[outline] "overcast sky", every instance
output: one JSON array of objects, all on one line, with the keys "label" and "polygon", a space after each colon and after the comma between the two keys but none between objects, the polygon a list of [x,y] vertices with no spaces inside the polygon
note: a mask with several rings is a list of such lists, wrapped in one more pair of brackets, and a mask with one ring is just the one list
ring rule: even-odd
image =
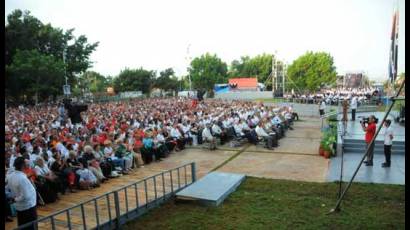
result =
[{"label": "overcast sky", "polygon": [[[188,45],[190,57],[197,57],[206,52],[215,53],[229,65],[231,61],[245,55],[253,56],[263,53],[277,53],[278,57],[289,63],[307,51],[327,51],[333,56],[338,73],[342,74],[349,71],[364,71],[373,79],[386,78],[388,71],[388,63],[393,11],[397,0],[254,0],[250,1],[238,0],[145,0],[124,1],[80,0],[5,0],[5,17],[15,9],[28,10],[44,23],[50,23],[55,27],[66,29],[75,28],[75,35],[85,34],[90,42],[100,41],[99,45],[90,58],[95,63],[92,69],[105,75],[117,75],[124,67],[135,68],[142,67],[147,69],[160,71],[171,66],[178,74],[186,74]],[[398,0],[400,10],[398,72],[405,72],[405,0]]]}]

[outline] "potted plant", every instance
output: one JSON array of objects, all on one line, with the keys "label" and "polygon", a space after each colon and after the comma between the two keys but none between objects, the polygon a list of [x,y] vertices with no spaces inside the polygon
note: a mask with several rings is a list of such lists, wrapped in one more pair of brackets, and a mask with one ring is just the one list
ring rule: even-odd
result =
[{"label": "potted plant", "polygon": [[320,143],[319,150],[319,155],[324,156],[324,147],[326,144],[328,136],[326,131],[323,135],[322,139]]},{"label": "potted plant", "polygon": [[328,146],[330,150],[330,154],[332,154],[329,156],[333,156],[335,155],[334,146],[336,142],[336,137],[334,135],[330,135],[328,139],[327,146]]},{"label": "potted plant", "polygon": [[328,142],[326,140],[326,143],[323,147],[324,153],[323,151],[323,156],[328,159],[329,157],[330,159],[332,149],[330,147]]},{"label": "potted plant", "polygon": [[320,143],[319,150],[319,155],[322,156],[323,156],[324,152],[323,145],[324,147],[324,143],[323,139]]}]

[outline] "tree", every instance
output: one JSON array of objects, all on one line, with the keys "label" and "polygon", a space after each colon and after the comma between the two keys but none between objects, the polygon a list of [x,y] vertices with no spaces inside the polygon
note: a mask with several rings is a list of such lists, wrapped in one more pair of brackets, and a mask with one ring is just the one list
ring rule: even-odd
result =
[{"label": "tree", "polygon": [[62,86],[64,83],[64,65],[62,61],[52,56],[42,54],[35,50],[30,51],[26,50],[21,51],[17,50],[14,56],[13,61],[10,65],[6,66],[6,88],[7,92],[10,96],[18,101],[23,99],[22,96],[26,95],[27,98],[35,97],[36,105],[39,99],[47,99],[50,95],[56,97],[62,90]]},{"label": "tree", "polygon": [[188,69],[194,89],[200,89],[213,90],[214,84],[219,83],[225,83],[227,80],[227,67],[226,63],[216,56],[216,54],[212,55],[208,53],[203,55],[192,60],[190,67]]},{"label": "tree", "polygon": [[173,69],[172,68],[168,68],[167,70],[161,71],[159,77],[155,79],[155,81],[154,86],[162,90],[167,91],[174,91],[174,92],[178,90],[180,86],[180,83],[178,79],[175,75],[175,73]]},{"label": "tree", "polygon": [[[264,83],[268,86],[272,85],[272,81],[267,81],[269,76],[272,71],[272,59],[275,55],[263,53],[252,58],[248,56],[242,56],[239,60],[235,60],[231,62],[229,74],[229,78],[236,77],[257,77],[259,83]],[[283,66],[283,62],[278,62],[278,67],[280,70]]]},{"label": "tree", "polygon": [[[405,78],[405,72],[403,72],[399,74],[395,82],[395,88],[398,90],[400,87],[403,80],[404,82]],[[404,87],[402,91],[404,92]]]},{"label": "tree", "polygon": [[101,92],[105,92],[107,87],[109,86],[109,79],[108,79],[102,75],[94,71],[87,71],[79,78],[83,80],[85,88],[88,88],[92,93]]},{"label": "tree", "polygon": [[[403,72],[398,75],[394,84],[394,88],[397,92],[398,91],[401,85],[402,81],[404,81],[405,77],[405,73]],[[386,79],[383,83],[383,87],[385,92],[387,92],[392,93],[393,89],[392,88],[391,79]],[[404,86],[400,95],[401,96],[403,96],[405,93],[405,86]]]},{"label": "tree", "polygon": [[116,92],[133,91],[141,91],[145,94],[150,94],[153,84],[154,86],[155,75],[156,75],[155,71],[151,71],[145,70],[142,67],[138,69],[130,69],[126,68],[126,69],[121,71],[119,75],[114,79],[114,88]]},{"label": "tree", "polygon": [[[69,84],[73,86],[77,85],[78,81],[77,76],[86,71],[92,64],[89,59],[90,55],[98,46],[98,42],[89,45],[86,37],[82,35],[77,38],[72,34],[74,29],[63,31],[62,29],[53,27],[49,24],[44,24],[36,18],[30,15],[29,11],[22,12],[21,10],[16,10],[7,16],[7,21],[5,31],[5,56],[6,66],[12,65],[18,50],[23,51],[31,51],[35,50],[42,55],[49,56],[53,59],[63,62],[64,50],[66,50],[66,70]],[[19,94],[26,94],[27,92],[18,89]],[[14,91],[6,86],[6,92]],[[62,86],[60,91],[62,94]],[[64,76],[64,71],[61,75]],[[67,43],[73,43],[70,45]],[[19,78],[13,79],[18,80]]]},{"label": "tree", "polygon": [[234,60],[232,61],[229,69],[229,73],[228,73],[230,78],[237,77],[241,78],[242,77],[246,77],[250,76],[244,71],[245,67],[245,66],[248,62],[249,64],[250,58],[249,56],[243,56],[239,59],[241,60]]},{"label": "tree", "polygon": [[298,89],[306,89],[310,91],[315,91],[319,89],[322,85],[331,85],[335,83],[336,79],[336,69],[334,65],[333,58],[330,54],[323,52],[308,52],[298,58],[288,67],[287,72],[288,78],[295,84]]}]

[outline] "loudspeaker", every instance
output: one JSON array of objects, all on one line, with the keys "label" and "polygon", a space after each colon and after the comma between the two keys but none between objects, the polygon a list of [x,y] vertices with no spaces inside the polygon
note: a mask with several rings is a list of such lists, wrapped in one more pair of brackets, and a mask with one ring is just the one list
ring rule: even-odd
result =
[{"label": "loudspeaker", "polygon": [[68,116],[73,124],[80,123],[82,122],[82,119],[80,113],[88,110],[88,105],[74,105],[66,103],[65,104],[65,108],[66,108],[68,112]]}]

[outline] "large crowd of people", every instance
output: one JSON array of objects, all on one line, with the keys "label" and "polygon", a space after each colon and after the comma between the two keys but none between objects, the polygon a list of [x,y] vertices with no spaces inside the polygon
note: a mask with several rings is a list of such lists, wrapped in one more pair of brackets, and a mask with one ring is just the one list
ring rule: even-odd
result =
[{"label": "large crowd of people", "polygon": [[372,102],[372,98],[376,98],[376,101],[380,100],[380,90],[376,88],[349,88],[347,89],[335,89],[323,90],[317,93],[311,93],[301,94],[297,93],[285,94],[283,97],[292,102],[311,104],[317,104],[323,100],[324,100],[327,105],[337,105],[345,100],[351,100],[355,96],[356,96],[359,104],[367,104]]},{"label": "large crowd of people", "polygon": [[[36,189],[40,202],[51,203],[68,192],[98,187],[107,180],[123,175],[156,161],[160,161],[174,152],[181,151],[188,145],[208,144],[210,150],[216,149],[217,144],[249,142],[253,144],[264,143],[266,148],[272,149],[278,145],[278,140],[285,135],[286,129],[292,129],[293,121],[300,119],[291,106],[268,106],[251,102],[237,101],[209,100],[193,104],[190,99],[176,98],[162,98],[160,99],[137,99],[125,102],[96,103],[88,105],[87,111],[81,113],[80,123],[73,123],[63,105],[47,105],[32,107],[21,106],[6,109],[5,125],[6,179],[16,171],[14,167],[16,159],[24,158],[26,164],[23,171]],[[13,197],[6,185],[6,193],[11,201]]]}]

